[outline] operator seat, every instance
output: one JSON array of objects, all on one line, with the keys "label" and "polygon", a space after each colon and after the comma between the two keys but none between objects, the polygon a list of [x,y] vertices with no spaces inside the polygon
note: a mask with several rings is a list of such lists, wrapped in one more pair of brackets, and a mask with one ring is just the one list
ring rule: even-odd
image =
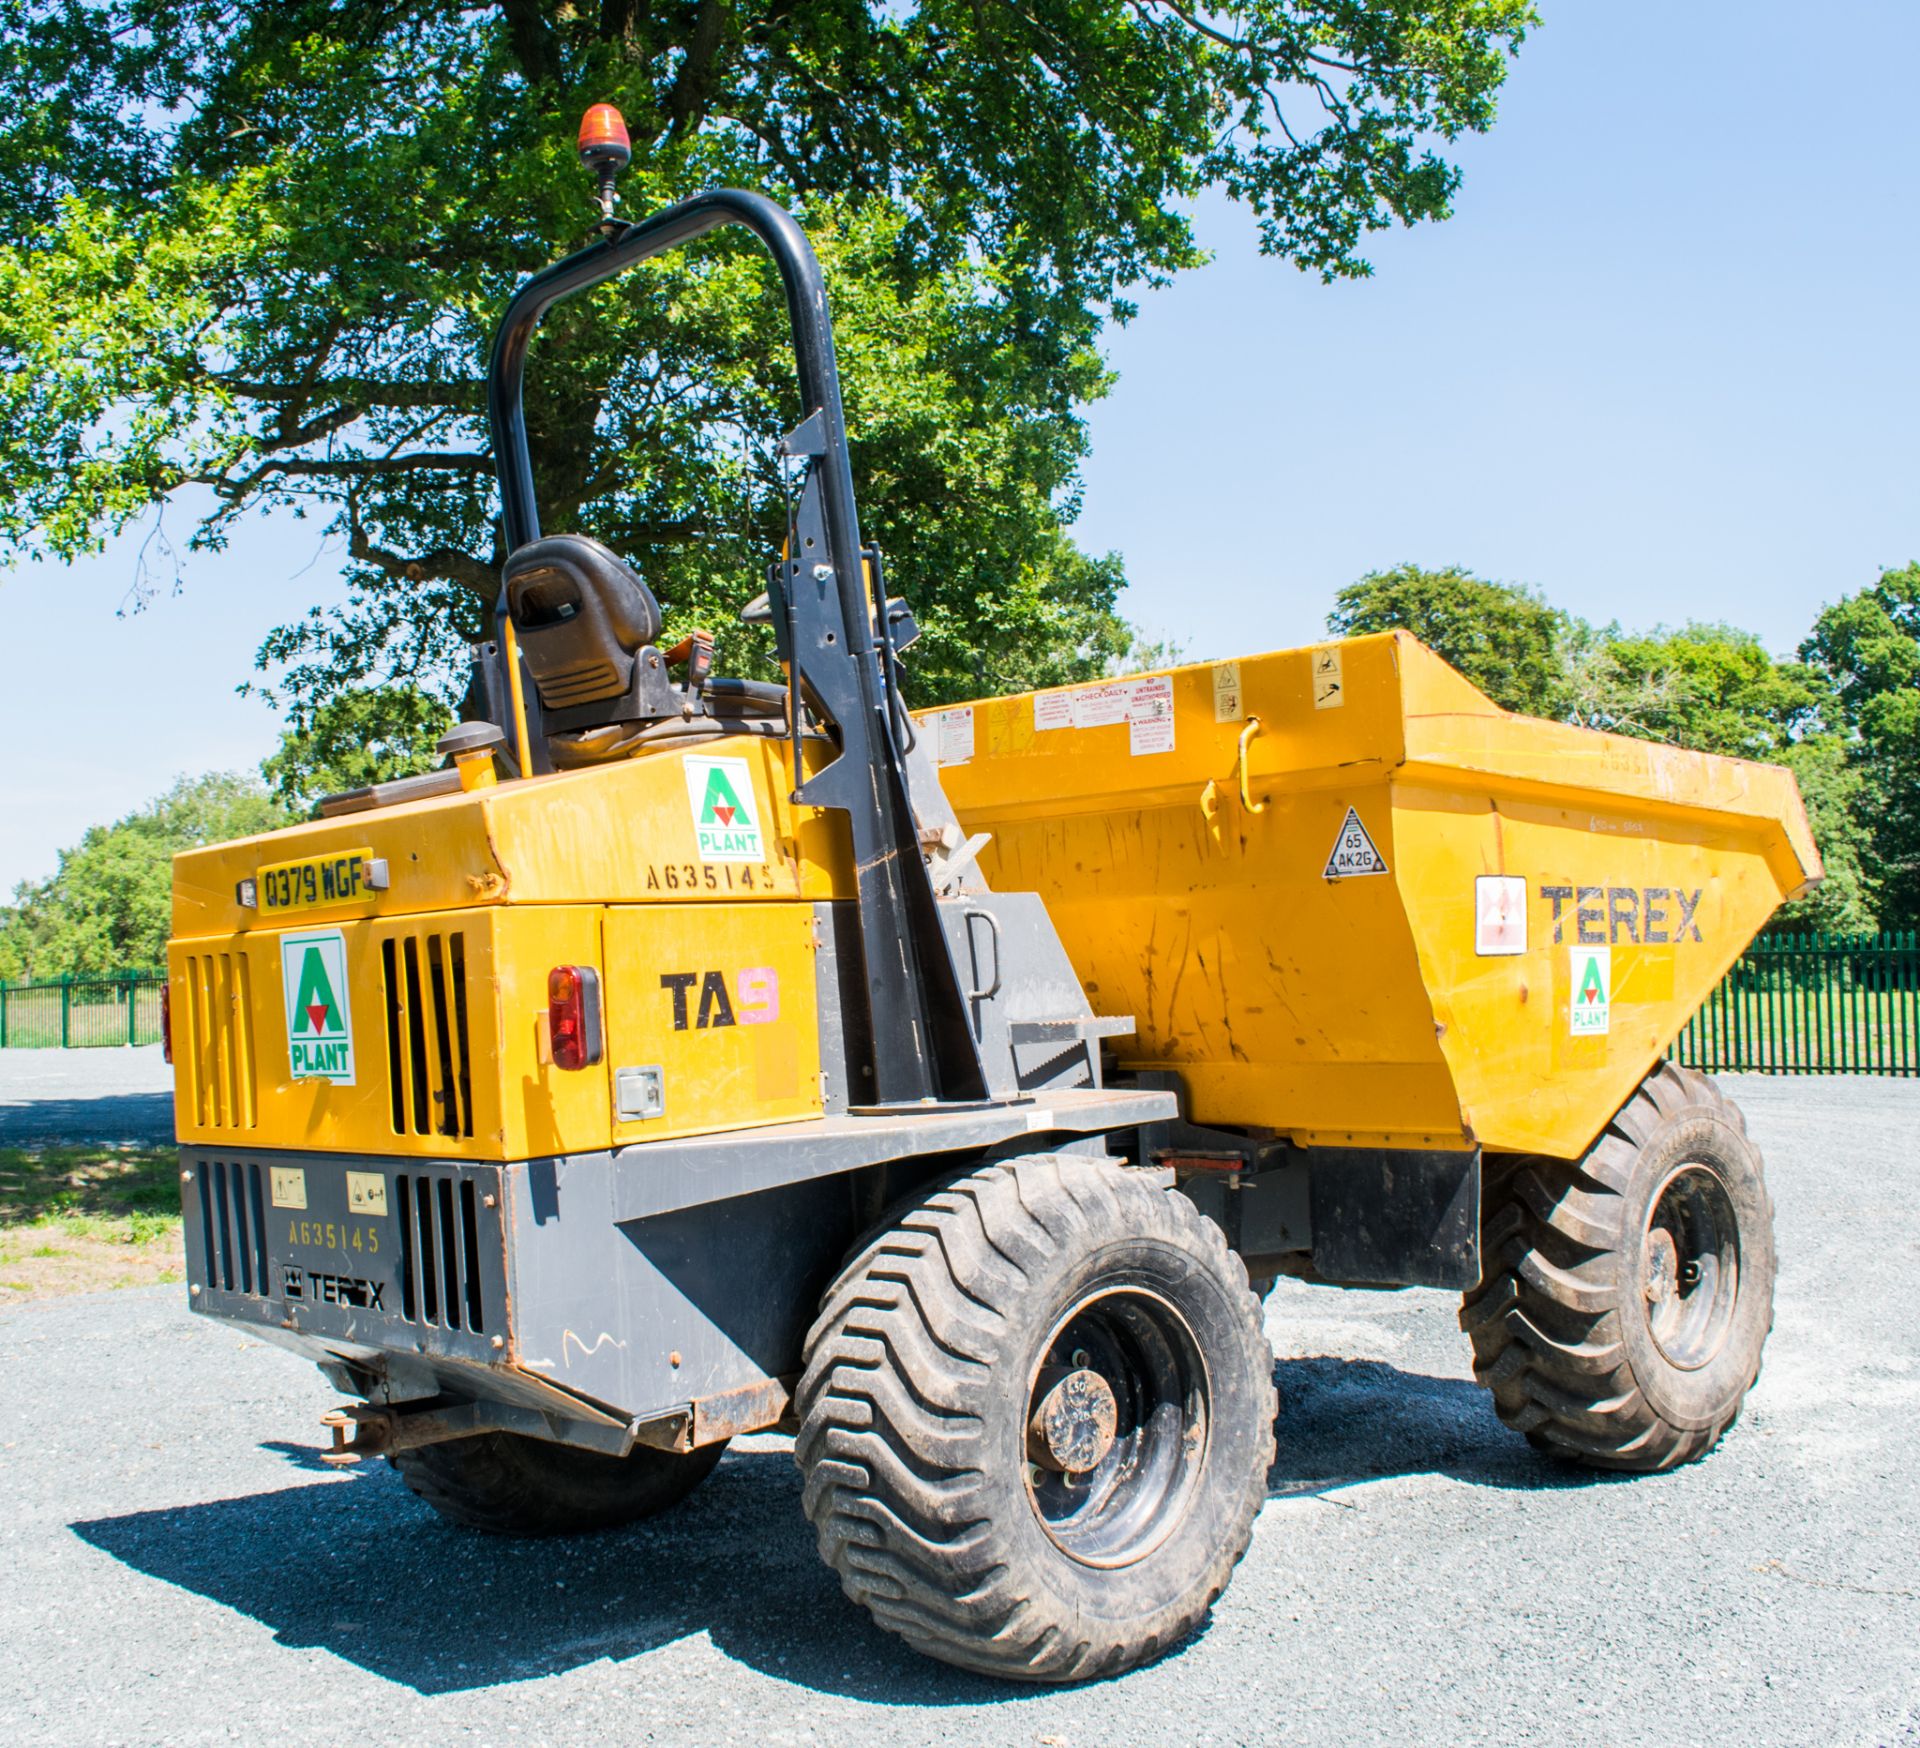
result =
[{"label": "operator seat", "polygon": [[656,643],[663,622],[659,603],[642,579],[610,549],[586,536],[565,534],[545,537],[520,548],[509,558],[504,574],[508,611],[550,729],[571,730],[654,718],[679,711]]}]

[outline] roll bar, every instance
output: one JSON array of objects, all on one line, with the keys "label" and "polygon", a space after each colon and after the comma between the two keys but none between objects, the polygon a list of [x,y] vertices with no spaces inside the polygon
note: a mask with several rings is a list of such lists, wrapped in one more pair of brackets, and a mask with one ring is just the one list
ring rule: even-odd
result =
[{"label": "roll bar", "polygon": [[[802,692],[838,733],[840,756],[808,778],[797,770],[793,800],[847,812],[855,866],[872,1051],[872,1085],[852,1103],[888,1108],[985,1097],[985,1080],[959,974],[920,849],[885,668],[875,638],[875,606],[864,563],[830,315],[819,262],[797,220],[776,202],[751,191],[720,189],[695,196],[642,222],[622,227],[531,278],[511,299],[497,333],[489,369],[488,396],[508,555],[541,535],[522,400],[525,363],[532,335],[550,306],[722,225],[737,223],[753,233],[771,254],[786,293],[803,414],[788,446],[811,459],[801,529],[817,509],[826,562],[788,566],[784,653],[791,652],[791,708],[797,720]],[[513,687],[520,685],[503,585],[497,607]]]},{"label": "roll bar", "polygon": [[540,529],[521,398],[527,349],[536,328],[551,305],[723,225],[738,224],[752,232],[766,247],[780,273],[787,300],[804,413],[822,411],[826,446],[820,469],[831,559],[842,579],[864,586],[859,563],[861,545],[832,330],[823,275],[807,237],[793,216],[770,198],[746,190],[720,189],[695,196],[568,257],[529,280],[510,301],[495,339],[489,375],[489,406],[508,553],[539,537]]}]

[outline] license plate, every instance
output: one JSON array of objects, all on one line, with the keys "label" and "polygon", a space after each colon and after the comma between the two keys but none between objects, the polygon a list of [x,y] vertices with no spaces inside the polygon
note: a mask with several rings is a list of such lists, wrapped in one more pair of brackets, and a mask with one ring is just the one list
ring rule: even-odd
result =
[{"label": "license plate", "polygon": [[357,903],[371,898],[376,890],[371,882],[372,852],[363,848],[336,852],[260,867],[257,873],[258,904],[263,914],[275,916]]}]

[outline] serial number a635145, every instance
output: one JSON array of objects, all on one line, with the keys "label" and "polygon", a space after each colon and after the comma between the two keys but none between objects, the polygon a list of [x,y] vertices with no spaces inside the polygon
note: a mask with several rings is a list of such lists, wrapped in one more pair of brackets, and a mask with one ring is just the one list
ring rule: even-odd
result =
[{"label": "serial number a635145", "polygon": [[287,1243],[289,1247],[315,1248],[338,1252],[361,1252],[375,1256],[382,1250],[379,1224],[367,1222],[290,1219],[287,1225]]}]

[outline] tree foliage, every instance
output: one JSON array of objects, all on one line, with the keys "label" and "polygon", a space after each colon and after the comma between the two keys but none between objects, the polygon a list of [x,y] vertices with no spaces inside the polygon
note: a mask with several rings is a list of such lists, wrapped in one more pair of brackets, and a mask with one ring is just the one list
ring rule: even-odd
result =
[{"label": "tree foliage", "polygon": [[[1257,213],[1267,251],[1329,277],[1364,273],[1369,232],[1446,216],[1459,178],[1446,143],[1490,125],[1509,58],[1534,20],[1529,0],[1020,0],[598,0],[275,0],[19,0],[0,61],[0,541],[68,558],[178,496],[212,495],[192,545],[219,547],[238,516],[269,506],[311,516],[345,545],[352,599],[335,615],[291,618],[261,652],[299,715],[342,686],[448,678],[460,641],[482,629],[498,565],[481,377],[493,318],[515,283],[582,240],[588,217],[571,129],[586,102],[617,101],[636,138],[624,209],[636,215],[717,183],[762,189],[801,211],[830,274],[865,514],[927,632],[913,667],[921,700],[1095,673],[1127,640],[1113,610],[1120,568],[1071,544],[1087,406],[1108,384],[1096,342],[1130,294],[1199,260],[1184,209],[1203,186],[1223,186]],[[593,531],[638,562],[682,628],[706,620],[737,664],[756,635],[730,625],[784,523],[783,490],[769,442],[795,418],[777,289],[751,244],[719,234],[552,316],[532,358],[527,413],[548,529]]]},{"label": "tree foliage", "polygon": [[89,829],[75,848],[62,852],[56,872],[45,881],[19,886],[12,909],[0,914],[0,978],[50,977],[165,965],[171,910],[171,859],[177,851],[251,835],[286,823],[286,815],[255,776],[229,773],[180,780],[165,796],[112,824]]},{"label": "tree foliage", "polygon": [[1874,584],[1822,611],[1800,654],[1830,676],[1837,696],[1838,723],[1848,736],[1863,802],[1860,813],[1886,915],[1908,928],[1920,923],[1920,561],[1884,571]]},{"label": "tree foliage", "polygon": [[452,712],[436,698],[409,685],[339,690],[304,714],[304,719],[283,732],[278,748],[261,765],[275,800],[293,816],[308,816],[324,796],[429,770],[443,761],[435,743],[453,722]]},{"label": "tree foliage", "polygon": [[1409,631],[1438,653],[1503,708],[1534,716],[1557,717],[1567,709],[1569,693],[1568,644],[1570,621],[1525,588],[1484,580],[1457,566],[1430,571],[1409,563],[1371,574],[1339,591],[1326,625],[1333,635],[1354,636],[1399,629]]}]

